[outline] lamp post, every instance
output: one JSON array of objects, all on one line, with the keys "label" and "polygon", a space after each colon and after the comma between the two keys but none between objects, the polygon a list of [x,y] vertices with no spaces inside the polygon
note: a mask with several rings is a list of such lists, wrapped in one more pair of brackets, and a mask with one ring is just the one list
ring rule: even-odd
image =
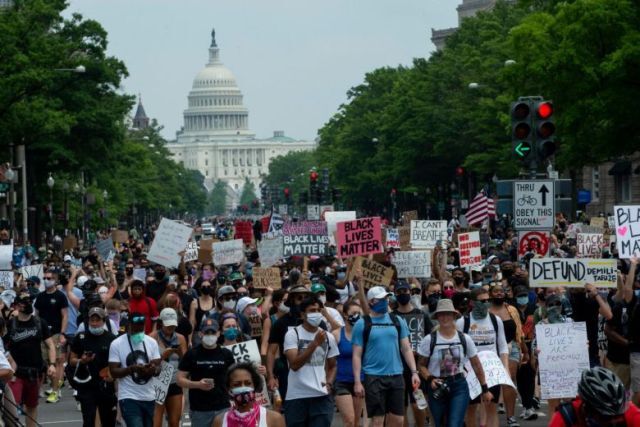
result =
[{"label": "lamp post", "polygon": [[63,209],[64,211],[64,236],[66,237],[68,233],[69,214],[68,209],[68,199],[69,185],[68,181],[65,180],[64,185],[63,183],[64,205]]},{"label": "lamp post", "polygon": [[50,192],[49,217],[50,221],[50,241],[52,244],[53,240],[54,232],[53,209],[53,188],[55,184],[55,181],[53,177],[52,178],[52,173],[50,172],[48,177],[46,183],[49,188]]},{"label": "lamp post", "polygon": [[13,182],[16,176],[16,174],[9,164],[5,173],[5,177],[9,183],[9,190],[7,199],[9,207],[10,237],[14,239],[14,231],[13,233],[15,222],[15,210],[13,197]]},{"label": "lamp post", "polygon": [[104,215],[105,225],[105,229],[108,229],[108,197],[109,195],[107,190],[104,190],[102,194],[104,202]]}]

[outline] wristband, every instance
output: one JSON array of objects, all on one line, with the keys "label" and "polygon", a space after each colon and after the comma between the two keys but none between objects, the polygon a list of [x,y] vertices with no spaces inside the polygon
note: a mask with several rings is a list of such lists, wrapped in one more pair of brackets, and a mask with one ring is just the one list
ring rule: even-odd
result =
[{"label": "wristband", "polygon": [[418,371],[416,370],[411,370],[411,373],[414,374],[418,374]]},{"label": "wristband", "polygon": [[489,388],[488,388],[487,384],[483,384],[482,386],[481,384],[482,393],[486,393],[489,392]]}]

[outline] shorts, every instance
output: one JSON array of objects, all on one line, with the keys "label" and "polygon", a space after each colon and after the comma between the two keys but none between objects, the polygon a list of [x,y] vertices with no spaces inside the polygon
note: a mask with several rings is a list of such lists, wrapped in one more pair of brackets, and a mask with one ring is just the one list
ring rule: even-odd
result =
[{"label": "shorts", "polygon": [[397,375],[385,376],[366,375],[363,384],[365,391],[365,401],[368,417],[383,416],[389,413],[396,415],[403,416],[405,411],[404,400],[404,379],[402,374]]},{"label": "shorts", "polygon": [[[503,387],[499,384],[497,385],[489,388],[489,390],[492,394],[494,398],[490,401],[497,404],[500,398],[501,387]],[[471,400],[470,404],[479,404],[481,401],[482,394]]]},{"label": "shorts", "polygon": [[39,396],[39,391],[42,381],[40,380],[30,380],[16,377],[8,383],[14,396],[15,401],[18,406],[24,403],[24,405],[30,408],[34,408],[38,406]]},{"label": "shorts", "polygon": [[[63,350],[60,344],[60,334],[55,334],[51,336],[55,350],[56,360],[62,360]],[[48,348],[47,344],[43,341],[41,344],[42,356],[44,361],[49,361],[49,357]]]},{"label": "shorts", "polygon": [[336,396],[350,395],[354,395],[354,382],[339,382],[337,381],[334,385],[333,389]]},{"label": "shorts", "polygon": [[617,375],[624,384],[625,389],[629,389],[631,381],[630,368],[630,364],[617,363],[610,361],[608,358],[606,361],[607,368]]},{"label": "shorts", "polygon": [[521,353],[520,345],[514,340],[515,341],[512,341],[510,345],[509,360],[518,363],[520,363],[522,354]]},{"label": "shorts", "polygon": [[630,352],[630,367],[631,387],[631,391],[634,393],[640,392],[640,352]]},{"label": "shorts", "polygon": [[170,384],[167,390],[167,394],[166,397],[169,397],[177,395],[182,395],[183,393],[183,389],[176,384]]}]

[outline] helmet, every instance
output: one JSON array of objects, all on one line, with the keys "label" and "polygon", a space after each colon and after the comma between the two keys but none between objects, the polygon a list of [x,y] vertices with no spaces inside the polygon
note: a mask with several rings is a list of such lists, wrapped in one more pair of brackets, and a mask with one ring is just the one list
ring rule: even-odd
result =
[{"label": "helmet", "polygon": [[583,371],[578,387],[578,394],[587,405],[602,416],[611,417],[620,415],[624,413],[627,407],[627,397],[623,383],[613,372],[604,368],[598,367],[592,369]]}]

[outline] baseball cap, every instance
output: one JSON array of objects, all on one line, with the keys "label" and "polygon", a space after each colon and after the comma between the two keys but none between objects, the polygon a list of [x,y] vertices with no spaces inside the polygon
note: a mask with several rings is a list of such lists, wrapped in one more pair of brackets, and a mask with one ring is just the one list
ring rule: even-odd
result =
[{"label": "baseball cap", "polygon": [[104,309],[100,307],[93,307],[89,310],[88,315],[89,318],[93,316],[94,315],[96,315],[103,319],[106,317],[106,313]]},{"label": "baseball cap", "polygon": [[397,291],[403,289],[410,289],[410,287],[407,281],[405,280],[399,280],[396,284],[394,290]]},{"label": "baseball cap", "polygon": [[209,332],[207,331],[217,332],[219,328],[218,322],[216,320],[209,318],[204,318],[201,323],[200,327],[200,331],[203,333]]},{"label": "baseball cap", "polygon": [[225,295],[237,293],[234,287],[229,285],[225,285],[225,286],[220,287],[217,294],[218,298],[219,298]]},{"label": "baseball cap", "polygon": [[81,276],[77,278],[76,282],[76,286],[80,288],[82,288],[87,280],[88,280],[88,277],[86,276]]},{"label": "baseball cap", "polygon": [[387,291],[384,287],[380,286],[375,286],[371,288],[370,288],[368,292],[367,293],[367,300],[379,299],[383,299],[393,294]]},{"label": "baseball cap", "polygon": [[159,317],[162,322],[163,326],[177,326],[178,324],[178,320],[176,311],[172,308],[167,307],[161,310],[160,315]]},{"label": "baseball cap", "polygon": [[326,289],[324,285],[320,283],[313,283],[311,287],[311,292],[313,293],[326,292]]},{"label": "baseball cap", "polygon": [[232,281],[242,280],[243,279],[242,274],[238,271],[233,271],[229,276],[229,280]]},{"label": "baseball cap", "polygon": [[253,298],[247,297],[243,297],[238,301],[236,306],[236,310],[238,313],[242,313],[246,308],[247,306],[251,304],[255,304],[258,300]]},{"label": "baseball cap", "polygon": [[289,289],[289,294],[296,293],[309,293],[310,291],[303,285],[297,285]]},{"label": "baseball cap", "polygon": [[129,319],[131,324],[144,324],[146,320],[146,316],[143,314],[139,312],[134,312],[129,315]]},{"label": "baseball cap", "polygon": [[28,282],[32,282],[36,284],[40,284],[40,278],[37,276],[32,276],[27,279]]},{"label": "baseball cap", "polygon": [[64,255],[63,260],[63,262],[70,262],[72,261],[72,257],[71,256],[67,254],[68,255]]}]

